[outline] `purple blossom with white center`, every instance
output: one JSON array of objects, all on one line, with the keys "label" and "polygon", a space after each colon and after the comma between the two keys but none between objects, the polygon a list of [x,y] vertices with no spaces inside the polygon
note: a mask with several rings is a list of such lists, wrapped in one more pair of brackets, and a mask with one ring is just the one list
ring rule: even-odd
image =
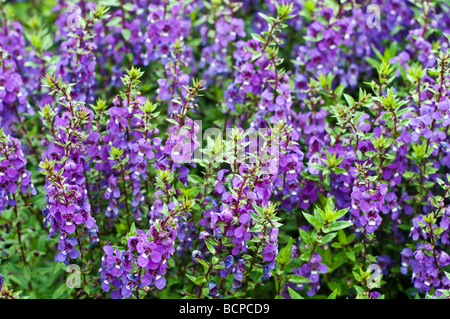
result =
[{"label": "purple blossom with white center", "polygon": [[26,169],[27,161],[21,149],[21,144],[19,140],[13,137],[8,136],[4,134],[3,130],[0,130],[0,212],[8,208],[8,206],[17,206],[16,195],[17,189],[22,194],[30,193],[30,195],[36,195],[36,190],[31,180],[31,172]]},{"label": "purple blossom with white center", "polygon": [[100,269],[100,278],[102,281],[102,288],[105,292],[109,292],[113,286],[115,290],[111,291],[111,297],[114,299],[130,298],[133,294],[139,296],[139,290],[148,287],[153,286],[160,290],[166,286],[166,280],[164,276],[168,267],[167,262],[175,252],[174,243],[177,236],[176,230],[165,220],[152,224],[147,234],[138,228],[136,234],[132,234],[128,238],[126,247],[124,249],[114,248],[108,245],[103,248],[105,254],[102,259],[102,265]]},{"label": "purple blossom with white center", "polygon": [[357,227],[364,228],[367,233],[372,233],[380,226],[382,219],[380,215],[387,190],[386,184],[381,183],[377,183],[377,185],[369,185],[369,188],[365,185],[355,185],[351,195],[352,200],[351,213],[351,218],[354,219]]},{"label": "purple blossom with white center", "polygon": [[322,258],[319,253],[314,253],[310,258],[308,262],[304,264],[299,268],[294,268],[293,273],[304,277],[310,279],[311,283],[305,284],[297,288],[300,290],[307,289],[307,296],[314,296],[320,288],[320,280],[319,282],[320,274],[328,273],[328,266],[322,263]]}]

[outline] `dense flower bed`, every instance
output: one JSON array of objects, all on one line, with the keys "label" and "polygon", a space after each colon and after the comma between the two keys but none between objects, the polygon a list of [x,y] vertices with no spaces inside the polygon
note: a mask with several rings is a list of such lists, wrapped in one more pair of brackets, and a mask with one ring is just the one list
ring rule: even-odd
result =
[{"label": "dense flower bed", "polygon": [[0,2],[0,277],[0,298],[308,298],[450,298],[450,174],[450,2],[433,0],[266,0],[176,0],[12,1]]}]

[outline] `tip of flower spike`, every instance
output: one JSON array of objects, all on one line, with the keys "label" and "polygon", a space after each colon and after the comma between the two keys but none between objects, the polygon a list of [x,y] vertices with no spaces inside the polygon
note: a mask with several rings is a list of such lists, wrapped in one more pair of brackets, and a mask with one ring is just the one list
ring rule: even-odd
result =
[{"label": "tip of flower spike", "polygon": [[133,65],[130,69],[126,71],[130,78],[133,79],[139,79],[145,73],[141,71],[140,68],[135,68]]}]

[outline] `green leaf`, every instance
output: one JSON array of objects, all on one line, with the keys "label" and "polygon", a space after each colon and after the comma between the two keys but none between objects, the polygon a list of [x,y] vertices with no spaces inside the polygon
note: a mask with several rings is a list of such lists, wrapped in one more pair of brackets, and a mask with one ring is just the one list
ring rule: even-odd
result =
[{"label": "green leaf", "polygon": [[128,29],[123,29],[122,28],[121,33],[123,37],[126,41],[130,41],[129,40],[131,36],[131,31]]},{"label": "green leaf", "polygon": [[402,174],[402,175],[405,179],[409,179],[413,178],[414,174],[413,172],[407,171]]},{"label": "green leaf", "polygon": [[348,242],[347,243],[347,238],[344,231],[343,230],[339,230],[338,235],[338,239],[341,244],[347,244]]},{"label": "green leaf", "polygon": [[349,250],[345,252],[345,254],[347,257],[348,258],[353,262],[355,261],[355,252],[350,248]]},{"label": "green leaf", "polygon": [[132,11],[134,10],[133,5],[134,4],[128,3],[125,4],[121,7],[126,11]]},{"label": "green leaf", "polygon": [[326,233],[330,232],[335,231],[349,227],[353,225],[353,223],[346,221],[338,221],[325,226],[325,224],[322,228],[322,231]]},{"label": "green leaf", "polygon": [[370,158],[376,156],[377,153],[374,151],[369,151],[365,153],[365,157],[366,156]]},{"label": "green leaf", "polygon": [[290,287],[288,287],[289,293],[291,298],[295,300],[298,299],[304,299],[303,297]]},{"label": "green leaf", "polygon": [[347,172],[347,170],[342,168],[336,167],[333,169],[333,172],[336,174],[343,174]]},{"label": "green leaf", "polygon": [[343,95],[349,106],[354,106],[355,104],[355,100],[349,95],[344,93]]},{"label": "green leaf", "polygon": [[290,237],[288,242],[281,252],[276,258],[278,263],[282,265],[288,264],[291,258],[293,241],[292,237]]},{"label": "green leaf", "polygon": [[206,282],[206,280],[205,276],[201,276],[197,277],[187,274],[186,275],[193,283],[197,285],[201,285],[202,283]]},{"label": "green leaf", "polygon": [[136,226],[134,222],[133,223],[131,227],[129,232],[129,236],[136,236],[137,232],[136,230]]},{"label": "green leaf", "polygon": [[299,275],[289,275],[289,278],[286,280],[293,283],[300,284],[309,283],[310,281],[310,279],[304,277]]},{"label": "green leaf", "polygon": [[54,292],[52,296],[52,299],[58,299],[62,298],[65,293],[67,293],[67,286],[65,282],[64,284],[60,285]]},{"label": "green leaf", "polygon": [[198,258],[195,259],[204,267],[204,273],[206,274],[208,271],[210,266],[207,262],[202,259]]},{"label": "green leaf", "polygon": [[335,212],[334,217],[333,215],[333,220],[337,220],[344,216],[347,212],[348,212],[349,208],[346,208]]},{"label": "green leaf", "polygon": [[313,242],[313,241],[310,234],[301,228],[299,228],[299,234],[301,239],[307,244],[309,244]]},{"label": "green leaf", "polygon": [[175,125],[179,125],[179,123],[174,119],[167,119],[165,120]]},{"label": "green leaf", "polygon": [[334,90],[334,93],[337,98],[339,98],[341,96],[345,88],[345,84],[344,83],[340,85]]},{"label": "green leaf", "polygon": [[207,240],[206,239],[205,243],[210,253],[214,255],[216,254],[216,250],[212,244]]},{"label": "green leaf", "polygon": [[322,238],[322,242],[323,244],[327,244],[329,242],[334,239],[335,236],[337,236],[337,232],[332,232],[334,233],[328,234]]},{"label": "green leaf", "polygon": [[310,214],[304,213],[303,214],[309,223],[315,227],[317,229],[321,229],[323,224],[316,218]]},{"label": "green leaf", "polygon": [[327,299],[336,299],[338,291],[337,287],[329,296]]}]

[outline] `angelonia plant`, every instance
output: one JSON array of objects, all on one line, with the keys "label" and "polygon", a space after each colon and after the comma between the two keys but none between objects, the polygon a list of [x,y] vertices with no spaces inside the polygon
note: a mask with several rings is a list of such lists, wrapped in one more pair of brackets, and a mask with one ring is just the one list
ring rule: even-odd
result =
[{"label": "angelonia plant", "polygon": [[38,298],[127,299],[265,299],[341,298],[346,299],[450,299],[450,2],[434,0],[258,0],[76,0],[0,1],[0,299]]}]

